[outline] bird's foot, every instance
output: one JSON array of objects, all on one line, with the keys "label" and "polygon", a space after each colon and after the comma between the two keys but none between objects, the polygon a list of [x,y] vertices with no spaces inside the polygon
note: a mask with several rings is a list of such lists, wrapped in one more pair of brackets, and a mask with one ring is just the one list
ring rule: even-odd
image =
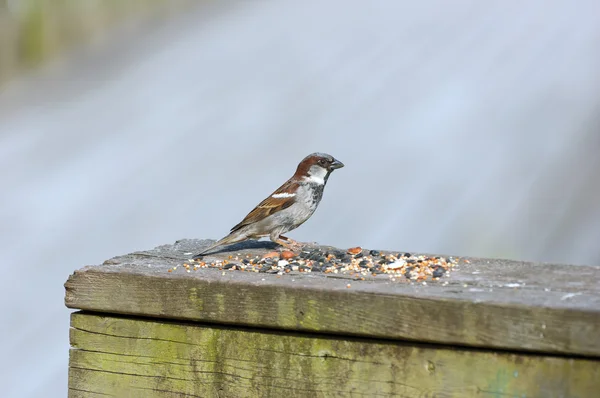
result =
[{"label": "bird's foot", "polygon": [[302,249],[305,245],[304,243],[293,240],[282,235],[275,241],[275,242],[291,251],[296,252],[302,250]]}]

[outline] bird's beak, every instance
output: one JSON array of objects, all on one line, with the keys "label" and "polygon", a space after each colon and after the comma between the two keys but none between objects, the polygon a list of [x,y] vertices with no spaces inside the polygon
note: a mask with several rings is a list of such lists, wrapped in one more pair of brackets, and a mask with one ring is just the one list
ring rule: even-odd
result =
[{"label": "bird's beak", "polygon": [[341,162],[335,159],[334,160],[331,164],[330,167],[331,170],[338,169],[344,167],[344,164]]}]

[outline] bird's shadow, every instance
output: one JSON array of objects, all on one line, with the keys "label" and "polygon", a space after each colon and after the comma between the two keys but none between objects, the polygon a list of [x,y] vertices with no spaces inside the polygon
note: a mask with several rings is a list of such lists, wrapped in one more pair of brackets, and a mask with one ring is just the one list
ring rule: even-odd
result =
[{"label": "bird's shadow", "polygon": [[270,241],[247,241],[224,246],[203,254],[195,258],[201,259],[202,258],[209,255],[214,255],[222,253],[233,252],[244,250],[256,250],[260,249],[273,250],[281,248],[281,246],[274,242]]}]

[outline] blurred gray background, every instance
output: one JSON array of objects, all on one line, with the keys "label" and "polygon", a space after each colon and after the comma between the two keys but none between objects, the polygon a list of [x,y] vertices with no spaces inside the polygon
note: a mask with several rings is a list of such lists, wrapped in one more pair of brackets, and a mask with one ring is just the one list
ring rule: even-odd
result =
[{"label": "blurred gray background", "polygon": [[[44,53],[22,67],[4,52],[0,102],[0,248],[3,266],[0,281],[0,382],[3,397],[66,397],[69,313],[63,304],[63,284],[73,270],[117,255],[189,238],[219,238],[294,172],[297,163],[311,151],[329,152],[347,165],[332,175],[319,209],[307,223],[289,235],[295,239],[334,245],[578,264],[600,264],[600,4],[596,1],[440,1],[383,2],[252,2],[200,3],[156,8],[150,13],[132,12],[55,53]],[[18,1],[0,1],[0,25],[24,15]]]}]

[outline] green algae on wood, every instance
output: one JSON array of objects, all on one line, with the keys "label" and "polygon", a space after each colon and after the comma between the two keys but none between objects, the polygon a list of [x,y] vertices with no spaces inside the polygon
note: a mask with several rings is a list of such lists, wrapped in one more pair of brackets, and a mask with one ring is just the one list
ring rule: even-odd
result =
[{"label": "green algae on wood", "polygon": [[497,396],[524,397],[592,397],[600,388],[600,367],[595,360],[463,349],[414,343],[245,329],[176,322],[125,318],[75,312],[72,316],[69,395],[73,397],[102,395],[117,396],[172,397],[182,396],[263,397],[394,396],[493,397]]}]

